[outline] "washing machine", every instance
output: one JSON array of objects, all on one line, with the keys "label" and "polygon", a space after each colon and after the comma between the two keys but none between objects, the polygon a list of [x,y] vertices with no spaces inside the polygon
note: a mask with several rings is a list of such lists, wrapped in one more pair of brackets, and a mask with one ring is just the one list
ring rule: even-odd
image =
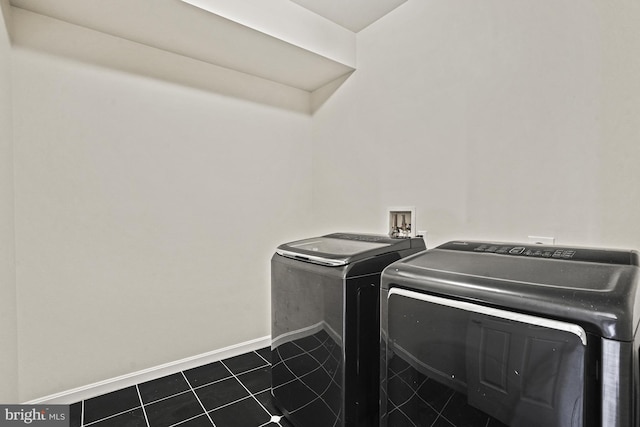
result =
[{"label": "washing machine", "polygon": [[537,427],[630,427],[639,425],[639,337],[637,332],[639,320],[639,257],[636,251],[481,242],[454,241],[393,263],[383,271],[381,282],[381,427],[419,426],[476,427],[498,426]]},{"label": "washing machine", "polygon": [[280,245],[271,259],[272,321],[272,393],[275,403],[296,427],[373,427],[378,425],[379,367],[379,287],[381,271],[393,262],[425,249],[424,241],[419,238],[392,239],[387,236],[344,233],[336,233]]}]

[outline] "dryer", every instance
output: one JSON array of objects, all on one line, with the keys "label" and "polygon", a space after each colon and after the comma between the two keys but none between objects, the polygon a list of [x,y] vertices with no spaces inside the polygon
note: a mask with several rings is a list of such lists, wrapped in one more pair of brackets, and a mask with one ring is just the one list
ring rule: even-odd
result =
[{"label": "dryer", "polygon": [[630,427],[639,425],[639,339],[637,331],[640,316],[638,286],[640,269],[638,253],[633,251],[462,241],[454,241],[393,263],[383,271],[381,282],[381,427],[430,426]]}]

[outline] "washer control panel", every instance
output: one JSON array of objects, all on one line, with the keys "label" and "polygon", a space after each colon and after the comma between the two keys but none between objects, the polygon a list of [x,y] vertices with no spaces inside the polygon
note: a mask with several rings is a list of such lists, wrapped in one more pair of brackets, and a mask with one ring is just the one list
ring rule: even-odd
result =
[{"label": "washer control panel", "polygon": [[540,258],[545,259],[590,262],[627,265],[639,265],[638,251],[630,251],[599,249],[562,247],[535,245],[525,245],[508,243],[475,242],[469,241],[454,241],[443,244],[435,249],[441,249],[510,256]]}]

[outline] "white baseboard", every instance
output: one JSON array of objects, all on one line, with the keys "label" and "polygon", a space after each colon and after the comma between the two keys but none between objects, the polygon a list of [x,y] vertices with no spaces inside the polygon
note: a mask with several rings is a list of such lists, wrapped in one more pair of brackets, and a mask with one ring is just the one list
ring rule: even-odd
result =
[{"label": "white baseboard", "polygon": [[165,376],[245,353],[263,348],[271,345],[271,336],[266,336],[209,352],[168,363],[84,386],[25,402],[25,404],[71,404],[94,397]]}]

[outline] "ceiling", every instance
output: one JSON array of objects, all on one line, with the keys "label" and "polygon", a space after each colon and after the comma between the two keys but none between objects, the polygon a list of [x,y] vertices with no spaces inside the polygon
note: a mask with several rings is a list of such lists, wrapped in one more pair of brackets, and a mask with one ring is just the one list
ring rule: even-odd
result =
[{"label": "ceiling", "polygon": [[390,12],[407,0],[290,0],[320,15],[353,32],[358,32]]}]

